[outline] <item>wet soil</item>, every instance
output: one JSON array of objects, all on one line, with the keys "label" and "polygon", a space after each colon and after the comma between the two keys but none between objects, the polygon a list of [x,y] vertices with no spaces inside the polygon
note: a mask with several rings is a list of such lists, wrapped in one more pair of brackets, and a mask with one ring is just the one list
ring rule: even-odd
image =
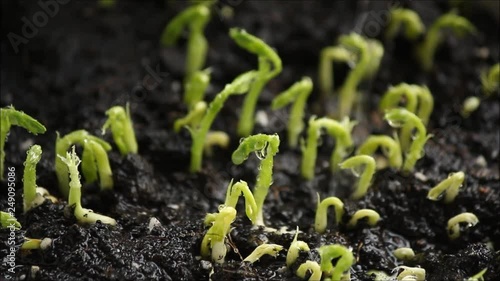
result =
[{"label": "wet soil", "polygon": [[[356,179],[349,173],[330,174],[327,163],[334,142],[325,138],[320,148],[315,180],[302,180],[299,171],[301,152],[286,146],[286,110],[271,112],[269,103],[275,95],[305,75],[316,77],[318,54],[323,47],[334,44],[337,36],[355,29],[368,33],[364,28],[387,10],[388,1],[223,1],[215,6],[206,34],[210,44],[207,63],[214,70],[206,100],[211,100],[219,90],[239,73],[256,67],[256,59],[238,48],[227,35],[229,27],[239,26],[258,36],[276,49],[283,61],[284,71],[268,84],[259,101],[258,108],[268,116],[268,125],[256,125],[255,132],[278,133],[281,139],[280,151],[275,158],[274,181],[264,207],[265,225],[275,228],[300,229],[299,239],[308,243],[312,251],[302,254],[290,270],[285,267],[286,250],[275,257],[265,257],[251,266],[241,260],[264,242],[282,244],[287,250],[293,238],[291,233],[279,234],[253,228],[244,215],[244,206],[238,206],[239,213],[228,241],[232,248],[222,265],[200,260],[199,249],[204,233],[203,218],[207,212],[215,212],[224,199],[227,184],[232,178],[254,184],[259,160],[253,156],[240,166],[231,164],[230,156],[240,140],[235,133],[242,97],[231,97],[211,128],[226,131],[231,137],[230,149],[216,149],[213,157],[204,159],[203,170],[195,174],[188,173],[190,140],[189,132],[173,133],[173,121],[187,112],[181,96],[186,39],[170,49],[159,46],[159,35],[168,21],[187,5],[180,1],[118,1],[117,7],[110,10],[99,9],[92,1],[76,1],[59,5],[61,9],[16,52],[5,38],[11,32],[22,34],[22,17],[30,19],[42,8],[35,2],[2,1],[2,55],[1,106],[12,105],[36,118],[48,128],[45,135],[33,136],[18,128],[12,128],[6,147],[6,167],[16,167],[16,216],[23,226],[17,233],[17,246],[27,237],[53,239],[52,247],[44,251],[17,251],[14,279],[20,280],[208,280],[210,273],[213,280],[300,280],[293,272],[306,260],[320,261],[316,248],[337,242],[351,248],[357,260],[351,271],[351,280],[373,280],[367,270],[382,270],[389,274],[398,265],[419,266],[426,269],[428,280],[463,280],[486,268],[485,280],[500,280],[500,253],[499,110],[498,96],[484,98],[478,110],[465,119],[459,114],[462,101],[470,95],[481,96],[479,75],[481,71],[499,60],[498,15],[491,14],[489,6],[471,5],[462,7],[461,13],[472,21],[479,30],[476,35],[460,39],[448,37],[437,52],[434,71],[422,73],[413,55],[415,44],[399,36],[392,42],[384,42],[385,53],[380,70],[373,80],[362,85],[365,104],[357,118],[360,122],[353,133],[357,145],[370,133],[393,134],[377,111],[378,101],[388,86],[404,82],[428,85],[435,98],[435,107],[427,129],[435,136],[426,144],[426,153],[408,176],[392,168],[378,171],[366,196],[357,202],[348,198]],[[109,154],[116,188],[111,192],[100,192],[96,184],[85,185],[82,198],[83,206],[117,219],[117,227],[98,224],[87,226],[78,225],[75,219],[64,215],[65,199],[60,196],[54,171],[54,145],[57,132],[64,134],[81,128],[99,136],[107,108],[130,102],[140,153],[121,158],[116,148]],[[375,228],[363,224],[352,230],[330,225],[326,233],[319,235],[313,229],[317,192],[323,197],[338,196],[344,200],[346,210],[343,220],[347,222],[357,209],[372,208],[383,218]],[[22,214],[22,170],[27,148],[34,143],[42,145],[43,155],[37,169],[38,183],[60,199],[58,204],[48,203]],[[454,171],[465,171],[466,182],[455,201],[450,204],[426,200],[427,191]],[[463,232],[458,240],[450,241],[445,228],[448,219],[464,211],[475,213],[481,223]],[[444,1],[407,2],[399,4],[417,10],[427,26],[438,16],[452,8]],[[405,263],[397,260],[391,252],[398,247],[412,247],[417,254],[416,258]],[[7,239],[10,231],[2,229],[0,233],[0,256],[8,255]],[[314,110],[319,94],[313,91],[306,117],[317,114]],[[348,68],[336,65],[336,85],[340,85]],[[234,10],[233,18],[224,18],[224,4]],[[147,225],[153,216],[162,224],[150,230]],[[7,195],[2,191],[0,210],[7,209]],[[9,266],[2,260],[0,272],[6,272]],[[382,40],[381,32],[369,35]],[[382,20],[377,27],[382,31],[385,24]]]}]

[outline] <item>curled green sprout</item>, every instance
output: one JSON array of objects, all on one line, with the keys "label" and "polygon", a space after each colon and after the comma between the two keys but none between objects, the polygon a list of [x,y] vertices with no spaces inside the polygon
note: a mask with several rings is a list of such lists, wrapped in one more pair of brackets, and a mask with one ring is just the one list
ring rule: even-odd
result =
[{"label": "curled green sprout", "polygon": [[480,107],[481,99],[477,97],[473,96],[470,97],[467,97],[464,101],[460,113],[462,117],[467,118]]},{"label": "curled green sprout", "polygon": [[8,228],[12,229],[17,230],[21,229],[21,225],[17,220],[11,213],[7,212],[0,211],[0,223],[2,228]]},{"label": "curled green sprout", "polygon": [[397,248],[397,249],[393,251],[393,254],[397,259],[405,261],[410,260],[415,257],[415,253],[414,253],[413,249],[405,247],[401,247],[403,248]]},{"label": "curled green sprout", "polygon": [[317,194],[318,198],[318,202],[316,211],[315,220],[315,228],[316,232],[320,233],[320,234],[325,232],[327,227],[328,207],[333,206],[335,211],[335,224],[338,225],[342,220],[344,213],[344,204],[339,198],[335,197],[328,197],[321,201],[319,194]]},{"label": "curled green sprout", "polygon": [[328,95],[333,92],[334,84],[333,86],[334,79],[333,62],[351,62],[355,61],[356,54],[345,48],[341,46],[334,46],[332,47],[327,47],[321,50],[318,74],[319,76],[318,80],[320,91],[324,99]]},{"label": "curled green sprout", "polygon": [[288,143],[291,148],[297,148],[299,137],[304,128],[303,118],[307,100],[312,90],[313,86],[311,79],[309,77],[305,77],[300,81],[295,83],[291,87],[274,98],[272,102],[272,109],[275,110],[283,107],[293,102],[293,105],[290,114],[288,125]]},{"label": "curled green sprout", "polygon": [[278,151],[280,143],[279,135],[256,134],[243,139],[236,150],[232,153],[232,162],[238,166],[246,160],[250,153],[255,152],[257,156],[261,161],[253,193],[257,206],[257,213],[256,218],[252,223],[256,225],[264,225],[263,216],[263,205],[268,192],[269,188],[272,183],[272,172],[274,157]]},{"label": "curled green sprout", "polygon": [[68,196],[68,169],[61,157],[65,155],[69,148],[75,144],[83,145],[82,166],[82,171],[85,177],[87,183],[93,183],[99,176],[101,189],[111,189],[113,185],[112,173],[110,167],[107,152],[111,150],[111,145],[105,141],[95,136],[91,135],[86,130],[78,130],[68,134],[61,138],[58,133],[56,141],[56,149],[55,168],[60,190],[64,196]]},{"label": "curled green sprout", "polygon": [[448,234],[449,238],[453,240],[458,238],[460,235],[460,223],[465,223],[468,229],[469,228],[475,226],[479,221],[479,220],[473,213],[467,212],[465,212],[460,214],[449,219],[447,225]]},{"label": "curled green sprout", "polygon": [[26,161],[24,163],[23,188],[23,209],[25,213],[33,207],[33,203],[37,196],[36,171],[36,164],[40,161],[42,152],[41,146],[37,145],[32,145],[27,153]]},{"label": "curled green sprout", "polygon": [[214,146],[218,146],[222,148],[226,148],[228,147],[230,142],[230,138],[228,134],[222,131],[209,131],[207,134],[204,145],[204,151],[206,155],[211,156],[212,156],[213,152],[213,148]]},{"label": "curled green sprout", "polygon": [[188,106],[190,108],[197,104],[199,102],[203,100],[205,92],[210,82],[211,69],[207,67],[207,69],[194,72],[187,80],[185,86],[185,90],[184,101]]},{"label": "curled green sprout", "polygon": [[358,100],[357,92],[357,88],[362,80],[372,76],[377,72],[384,52],[382,44],[376,40],[368,39],[354,33],[350,33],[352,34],[340,36],[339,41],[340,45],[356,54],[357,58],[355,66],[349,73],[344,83],[339,90],[339,111],[340,117],[344,117],[349,116],[355,100]]},{"label": "curled green sprout", "polygon": [[448,176],[448,178],[442,181],[436,186],[429,190],[427,197],[429,199],[435,201],[439,200],[441,194],[445,193],[444,200],[446,204],[453,202],[457,195],[463,183],[465,178],[465,174],[461,171],[459,172],[453,173]]},{"label": "curled green sprout", "polygon": [[116,222],[113,218],[95,213],[92,210],[83,208],[81,204],[81,185],[79,172],[78,167],[81,161],[75,152],[75,146],[72,147],[72,152],[66,152],[66,157],[58,156],[64,164],[66,164],[68,168],[70,181],[69,184],[69,188],[68,207],[74,208],[74,214],[78,222],[84,224],[94,224],[99,221],[104,224],[116,225]]},{"label": "curled green sprout", "polygon": [[253,263],[259,260],[262,256],[267,255],[269,255],[275,257],[278,255],[281,250],[283,250],[283,246],[276,244],[262,244],[257,247],[252,253],[243,260],[245,262]]},{"label": "curled green sprout", "polygon": [[287,267],[291,267],[295,261],[296,261],[299,256],[300,251],[305,251],[309,253],[310,249],[307,243],[303,241],[298,240],[299,229],[298,226],[293,240],[288,250],[286,258],[286,263]]},{"label": "curled green sprout", "polygon": [[402,266],[398,266],[393,270],[398,271],[399,269],[403,269],[404,270],[397,275],[397,280],[400,281],[411,281],[416,280],[414,281],[426,280],[426,273],[425,269],[421,268],[413,267]]},{"label": "curled green sprout", "polygon": [[336,142],[335,147],[330,160],[330,166],[333,172],[338,169],[338,165],[350,152],[353,145],[353,141],[351,137],[351,132],[356,122],[350,122],[348,117],[344,118],[342,122],[337,121],[326,117],[318,119],[311,117],[307,133],[307,141],[306,145],[302,145],[302,152],[303,156],[301,166],[301,172],[303,177],[309,180],[314,177],[314,169],[316,164],[318,140],[320,137],[322,129],[325,128],[328,135],[335,137]]},{"label": "curled green sprout", "polygon": [[483,92],[488,96],[495,92],[499,92],[498,91],[500,87],[500,63],[498,63],[493,66],[486,72],[481,73],[481,78],[482,88]]},{"label": "curled green sprout", "polygon": [[378,222],[380,220],[380,216],[376,211],[369,209],[363,209],[356,211],[355,214],[354,214],[347,224],[348,228],[353,228],[357,226],[359,220],[365,219],[367,220],[367,224],[371,226],[375,226]]},{"label": "curled green sprout", "polygon": [[228,234],[230,230],[231,223],[235,220],[237,211],[232,207],[222,205],[219,208],[219,213],[213,215],[213,217],[211,221],[212,225],[207,232],[204,237],[202,241],[201,248],[201,254],[203,258],[210,258],[214,261],[218,263],[224,263],[225,256],[227,252],[227,249],[225,243],[225,239]]},{"label": "curled green sprout", "polygon": [[[340,280],[344,272],[348,271],[355,261],[354,257],[351,251],[347,248],[343,246],[338,244],[330,245],[321,246],[318,250],[321,260],[321,269],[325,274],[327,276],[331,276],[331,280]],[[333,259],[338,259],[334,267],[332,263]]]},{"label": "curled green sprout", "polygon": [[307,273],[311,271],[311,275],[308,280],[309,281],[317,281],[321,280],[322,274],[321,268],[319,264],[317,262],[308,260],[300,265],[296,272],[296,273],[298,277],[304,279]]},{"label": "curled green sprout", "polygon": [[467,281],[484,281],[484,277],[483,276],[487,271],[488,268],[485,268],[476,274],[467,279]]},{"label": "curled green sprout", "polygon": [[232,180],[229,184],[226,194],[225,206],[236,208],[237,203],[240,196],[244,196],[245,200],[245,208],[246,214],[252,223],[256,222],[258,212],[258,208],[255,199],[246,182],[244,181],[239,181],[232,185]]},{"label": "curled green sprout", "polygon": [[244,137],[250,135],[253,131],[255,116],[255,109],[258,99],[258,98],[267,82],[279,74],[282,70],[282,63],[280,58],[275,51],[262,40],[248,33],[244,30],[239,28],[230,28],[230,36],[238,46],[254,54],[258,57],[258,67],[257,74],[249,92],[245,98],[244,101],[238,125],[238,134]]},{"label": "curled green sprout", "polygon": [[102,128],[102,133],[105,134],[107,128],[111,128],[113,139],[119,150],[122,155],[125,155],[130,153],[135,154],[138,152],[138,147],[131,117],[130,112],[130,107],[127,102],[126,108],[119,106],[115,106],[106,111],[108,118]]},{"label": "curled green sprout", "polygon": [[462,37],[468,33],[476,34],[476,29],[472,23],[465,18],[458,15],[453,11],[452,11],[439,17],[430,27],[422,43],[418,46],[417,53],[422,67],[425,71],[429,71],[432,69],[434,56],[438,46],[444,39],[442,33],[444,29],[450,29],[456,37]]},{"label": "curled green sprout", "polygon": [[366,155],[358,155],[349,158],[344,161],[340,164],[340,169],[351,169],[355,176],[359,177],[359,173],[357,171],[358,168],[364,166],[364,169],[358,182],[357,187],[355,191],[350,197],[356,200],[362,198],[367,192],[371,184],[371,181],[376,170],[376,163],[374,158],[370,156]]},{"label": "curled green sprout", "polygon": [[410,40],[416,40],[419,36],[425,32],[425,27],[417,13],[409,9],[400,8],[390,9],[390,20],[385,32],[385,37],[387,40],[391,40],[395,37],[402,26],[404,27],[404,36]]},{"label": "curled green sprout", "polygon": [[4,149],[8,134],[12,125],[18,126],[24,128],[29,132],[35,135],[45,133],[46,129],[42,124],[30,116],[25,113],[17,110],[12,106],[4,108],[0,108],[0,180],[4,180],[4,169],[5,153]]},{"label": "curled green sprout", "polygon": [[201,171],[203,150],[206,137],[211,126],[216,116],[223,106],[226,100],[232,95],[238,95],[245,94],[249,89],[252,82],[255,77],[256,73],[255,71],[249,71],[235,78],[232,83],[226,85],[223,90],[219,93],[209,105],[203,116],[199,122],[188,122],[189,126],[188,127],[192,137],[191,157],[190,172],[196,172]]},{"label": "curled green sprout", "polygon": [[189,28],[188,46],[186,64],[186,76],[190,77],[197,71],[201,70],[205,63],[208,46],[207,41],[203,33],[206,26],[210,18],[210,9],[204,5],[193,5],[186,9],[171,20],[164,30],[161,36],[161,43],[165,46],[171,46],[177,41],[185,27]]},{"label": "curled green sprout", "polygon": [[401,168],[403,161],[401,149],[397,135],[395,139],[389,136],[381,135],[373,135],[368,137],[365,141],[357,150],[356,155],[370,155],[374,154],[376,150],[380,147],[383,153],[388,159],[390,166],[397,169]]},{"label": "curled green sprout", "polygon": [[404,126],[411,126],[413,130],[414,127],[417,131],[416,135],[410,145],[409,150],[406,155],[403,166],[403,171],[408,172],[412,171],[415,165],[416,161],[423,157],[424,153],[424,148],[425,144],[430,137],[432,137],[431,135],[427,135],[427,131],[421,119],[414,114],[403,108],[396,108],[387,111],[384,117],[389,123],[393,127],[398,128]]}]

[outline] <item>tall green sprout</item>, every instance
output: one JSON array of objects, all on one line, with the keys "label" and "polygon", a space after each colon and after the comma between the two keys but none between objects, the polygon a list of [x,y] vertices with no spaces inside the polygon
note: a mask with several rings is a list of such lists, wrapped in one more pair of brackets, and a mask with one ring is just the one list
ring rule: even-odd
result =
[{"label": "tall green sprout", "polygon": [[280,58],[275,51],[262,40],[246,32],[245,30],[237,28],[230,28],[230,36],[238,46],[257,56],[258,58],[258,67],[257,74],[248,94],[245,98],[240,117],[238,128],[238,134],[244,137],[250,135],[253,131],[255,115],[254,115],[255,109],[259,96],[267,82],[279,74],[282,70],[282,63]]},{"label": "tall green sprout", "polygon": [[32,145],[27,153],[26,161],[24,163],[23,188],[23,210],[25,214],[32,207],[32,203],[35,199],[37,195],[36,190],[37,186],[36,181],[36,164],[40,161],[42,152],[41,146],[37,145]]}]

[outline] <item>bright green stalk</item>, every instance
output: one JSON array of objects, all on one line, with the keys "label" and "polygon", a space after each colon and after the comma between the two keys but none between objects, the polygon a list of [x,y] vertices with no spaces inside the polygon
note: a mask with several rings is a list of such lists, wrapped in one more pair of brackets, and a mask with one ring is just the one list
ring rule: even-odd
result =
[{"label": "bright green stalk", "polygon": [[460,235],[460,223],[463,223],[467,225],[467,228],[469,228],[476,225],[479,221],[479,220],[475,214],[468,212],[464,212],[448,220],[447,227],[449,237],[453,240],[459,237]]},{"label": "bright green stalk", "polygon": [[357,150],[356,155],[373,155],[380,146],[384,155],[388,158],[390,166],[397,169],[401,168],[403,162],[401,150],[399,142],[396,138],[396,140],[388,136],[382,135],[373,135],[368,137],[365,141]]},{"label": "bright green stalk", "polygon": [[308,280],[309,281],[317,281],[321,280],[322,273],[320,265],[316,262],[308,260],[300,265],[296,272],[297,276],[300,278],[304,279],[308,271],[312,273]]},{"label": "bright green stalk", "polygon": [[299,232],[298,226],[293,240],[288,250],[286,259],[286,263],[287,267],[291,267],[295,262],[297,259],[299,255],[300,251],[305,251],[309,252],[311,250],[310,249],[307,243],[303,241],[297,240]]},{"label": "bright green stalk", "polygon": [[340,164],[340,169],[351,169],[355,175],[355,176],[359,177],[359,175],[356,171],[356,169],[364,165],[364,170],[360,178],[355,191],[350,197],[356,200],[362,198],[366,193],[371,184],[371,181],[376,170],[376,163],[373,157],[366,155],[357,155],[359,156],[354,156],[347,159]]},{"label": "bright green stalk", "polygon": [[405,160],[403,166],[403,171],[409,172],[413,170],[414,167],[417,160],[421,158],[424,154],[424,148],[425,144],[432,135],[427,135],[426,129],[421,119],[414,114],[405,109],[401,108],[392,109],[387,111],[384,117],[389,123],[393,127],[397,128],[405,125],[406,124],[411,124],[411,126],[417,130],[417,134],[413,140],[411,144]]},{"label": "bright green stalk", "polygon": [[32,207],[32,203],[35,199],[37,194],[36,189],[37,188],[36,181],[36,164],[40,161],[42,152],[41,146],[37,145],[32,145],[27,153],[27,157],[24,163],[23,188],[23,209],[25,214]]},{"label": "bright green stalk", "polygon": [[500,63],[497,63],[490,68],[489,71],[481,73],[481,77],[482,89],[486,96],[490,95],[499,89],[500,85]]},{"label": "bright green stalk", "polygon": [[311,79],[309,77],[305,77],[300,81],[295,83],[291,87],[274,98],[272,102],[272,109],[275,110],[283,107],[290,103],[294,102],[289,117],[288,128],[288,145],[293,148],[297,147],[299,137],[304,127],[303,118],[307,100],[312,90],[313,86]]},{"label": "bright green stalk", "polygon": [[184,102],[191,108],[197,104],[198,102],[202,101],[206,90],[209,85],[210,81],[211,69],[207,68],[209,69],[195,71],[193,74],[186,79],[185,88]]},{"label": "bright green stalk", "polygon": [[342,220],[344,213],[344,205],[342,201],[338,198],[333,196],[326,198],[321,202],[319,194],[317,193],[318,201],[315,218],[315,231],[321,234],[325,232],[327,225],[328,211],[328,207],[334,206],[335,212],[335,224],[338,225]]},{"label": "bright green stalk", "polygon": [[339,109],[340,117],[349,116],[354,102],[356,100],[357,92],[357,88],[361,81],[365,77],[374,75],[380,65],[380,61],[384,52],[382,45],[378,41],[367,39],[355,33],[350,33],[352,34],[340,36],[339,41],[340,45],[347,49],[352,51],[357,54],[358,58],[356,65],[349,73],[344,83],[339,90],[339,95],[340,99],[339,104]]},{"label": "bright green stalk", "polygon": [[367,220],[368,225],[373,226],[375,226],[380,219],[380,215],[375,211],[370,209],[362,209],[355,212],[355,213],[347,224],[348,228],[352,228],[356,227],[359,220],[364,219],[366,218]]},{"label": "bright green stalk", "polygon": [[246,182],[244,181],[239,181],[233,185],[231,181],[228,187],[226,194],[225,206],[236,208],[237,203],[240,196],[243,195],[245,199],[245,208],[246,214],[252,223],[255,223],[256,219],[257,219],[258,209],[255,199]]},{"label": "bright green stalk", "polygon": [[45,133],[46,129],[43,125],[36,120],[30,116],[21,111],[15,110],[14,106],[10,106],[5,108],[0,108],[0,180],[4,180],[4,169],[5,153],[4,149],[8,134],[12,125],[22,127],[34,135],[41,134]]},{"label": "bright green stalk", "polygon": [[253,135],[246,138],[241,141],[237,149],[232,153],[232,162],[237,165],[239,165],[245,161],[250,153],[255,152],[257,156],[261,161],[253,193],[257,207],[257,213],[256,218],[253,222],[254,225],[264,225],[263,214],[263,205],[268,192],[269,188],[272,183],[272,172],[274,157],[278,151],[280,143],[279,137],[277,134],[273,135],[257,134],[258,135]]},{"label": "bright green stalk", "polygon": [[2,228],[9,228],[13,229],[18,230],[21,228],[21,225],[13,215],[11,215],[11,213],[0,211],[0,223]]},{"label": "bright green stalk", "polygon": [[463,183],[465,178],[465,174],[461,171],[459,172],[453,173],[448,176],[448,178],[442,181],[437,185],[431,189],[430,189],[428,193],[427,198],[434,201],[439,200],[441,194],[445,193],[444,203],[452,203],[458,194],[459,190]]},{"label": "bright green stalk", "polygon": [[190,130],[192,138],[191,157],[190,172],[197,172],[201,170],[203,149],[206,136],[217,114],[222,108],[227,98],[232,95],[240,95],[245,93],[248,91],[251,84],[256,75],[256,71],[249,71],[235,78],[232,83],[226,85],[222,91],[218,94],[210,104],[206,112],[197,126],[193,126]]},{"label": "bright green stalk", "polygon": [[318,140],[321,134],[321,130],[325,128],[328,134],[336,139],[335,147],[331,157],[330,164],[332,171],[337,170],[339,164],[349,153],[353,145],[353,142],[351,136],[352,127],[357,123],[349,121],[349,118],[345,117],[341,123],[337,121],[326,117],[318,119],[313,117],[309,120],[309,124],[307,138],[307,142],[305,146],[303,144],[302,151],[303,157],[301,165],[301,172],[303,177],[309,180],[314,177],[314,168],[316,163]]},{"label": "bright green stalk", "polygon": [[418,14],[410,9],[397,8],[390,10],[390,20],[385,32],[385,36],[386,40],[392,40],[397,34],[402,25],[404,28],[404,33],[406,37],[411,40],[416,40],[419,36],[425,32],[425,27],[422,22]]},{"label": "bright green stalk", "polygon": [[[346,270],[347,272],[355,262],[354,256],[351,251],[347,248],[343,246],[338,244],[328,245],[322,246],[318,249],[321,259],[321,269],[327,276],[331,276],[331,280],[341,280],[341,277]],[[332,260],[338,258],[337,262],[335,266],[332,264]]]},{"label": "bright green stalk", "polygon": [[418,46],[417,55],[420,61],[422,68],[426,71],[430,71],[433,66],[433,61],[435,53],[439,44],[443,41],[444,37],[442,33],[444,29],[449,29],[458,37],[463,37],[465,34],[470,33],[474,34],[476,30],[472,23],[465,18],[458,15],[453,11],[450,12],[439,17],[431,26],[423,42]]},{"label": "bright green stalk", "polygon": [[207,258],[211,257],[212,260],[218,263],[224,263],[224,260],[227,250],[225,243],[225,239],[230,230],[231,223],[235,220],[236,214],[236,210],[232,207],[222,205],[219,209],[219,213],[214,214],[212,221],[212,225],[205,235],[202,242],[201,247],[201,255],[203,258]]},{"label": "bright green stalk", "polygon": [[319,87],[321,94],[325,99],[327,95],[333,92],[334,75],[333,66],[333,62],[348,62],[355,61],[356,56],[353,52],[343,47],[335,46],[333,47],[326,47],[321,50],[319,66],[318,73],[318,79]]},{"label": "bright green stalk", "polygon": [[115,106],[106,111],[108,118],[102,128],[102,133],[105,134],[107,128],[110,127],[112,132],[113,138],[121,154],[124,155],[131,153],[135,155],[138,151],[138,147],[131,117],[130,112],[130,107],[127,102],[126,109],[121,106]]},{"label": "bright green stalk", "polygon": [[418,102],[417,92],[419,86],[407,84],[408,83],[401,83],[395,86],[392,86],[386,91],[381,100],[379,106],[380,111],[383,112],[390,109],[399,107],[400,102],[404,98],[406,103],[404,107],[411,112],[416,113]]},{"label": "bright green stalk", "polygon": [[[91,183],[97,179],[97,171],[102,166],[105,170],[98,173],[104,177],[109,177],[109,171],[107,171],[106,165],[102,165],[102,161],[107,161],[107,157],[102,156],[102,151],[95,150],[93,145],[85,144],[89,141],[93,141],[100,145],[105,151],[111,150],[111,145],[105,141],[95,136],[91,135],[86,130],[78,130],[70,133],[61,138],[58,133],[56,141],[56,149],[55,168],[60,190],[63,196],[68,196],[68,169],[66,164],[62,161],[60,157],[63,157],[71,146],[78,144],[84,147],[83,156],[83,172],[86,177],[87,182]],[[109,178],[103,182],[101,178],[101,184],[107,184],[100,187],[105,189],[109,187]],[[96,164],[97,159],[101,164]],[[99,156],[93,155],[97,152]]]},{"label": "bright green stalk", "polygon": [[203,32],[210,18],[210,9],[204,5],[193,5],[182,12],[168,23],[161,36],[161,43],[165,46],[170,46],[174,44],[180,36],[181,33],[186,26],[189,28],[188,48],[187,52],[186,67],[185,66],[186,77],[189,77],[197,71],[201,70],[205,63],[208,44]]},{"label": "bright green stalk", "polygon": [[237,28],[230,28],[230,37],[234,40],[237,45],[251,53],[257,55],[258,59],[258,69],[257,74],[249,92],[244,101],[238,126],[238,134],[243,137],[251,134],[254,126],[254,114],[259,95],[266,84],[270,80],[280,73],[282,69],[282,63],[280,58],[275,51],[262,40],[246,32],[245,30]]},{"label": "bright green stalk", "polygon": [[75,148],[73,145],[72,152],[66,152],[66,157],[58,156],[64,164],[66,164],[68,168],[70,180],[69,185],[69,189],[68,206],[74,208],[74,214],[78,222],[85,224],[94,224],[98,221],[105,224],[116,225],[116,221],[112,218],[102,215],[93,212],[92,210],[83,208],[81,205],[81,188],[80,177],[78,169],[78,165],[80,164],[80,160],[75,152]]},{"label": "bright green stalk", "polygon": [[419,103],[418,111],[416,112],[417,116],[421,119],[424,125],[427,125],[431,114],[433,110],[434,106],[434,99],[430,91],[427,86],[417,86],[419,90],[416,92],[418,97]]},{"label": "bright green stalk", "polygon": [[275,244],[262,244],[257,247],[252,253],[243,260],[245,262],[253,263],[257,261],[264,255],[268,255],[276,257],[278,254],[283,248],[283,246]]}]

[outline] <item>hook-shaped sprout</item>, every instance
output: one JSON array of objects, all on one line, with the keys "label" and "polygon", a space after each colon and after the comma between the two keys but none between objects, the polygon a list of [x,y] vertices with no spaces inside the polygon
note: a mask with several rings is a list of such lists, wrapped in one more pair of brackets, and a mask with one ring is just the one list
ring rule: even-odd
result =
[{"label": "hook-shaped sprout", "polygon": [[333,62],[354,62],[356,58],[356,54],[349,50],[341,46],[334,46],[332,47],[326,47],[321,50],[318,74],[319,75],[318,79],[319,87],[323,100],[328,95],[333,92],[334,73],[333,68]]},{"label": "hook-shaped sprout", "polygon": [[464,212],[449,219],[447,225],[448,234],[449,238],[453,240],[459,237],[460,235],[460,223],[465,223],[467,227],[468,228],[469,228],[476,225],[479,221],[479,220],[475,214],[468,212]]},{"label": "hook-shaped sprout", "polygon": [[304,279],[307,273],[307,272],[311,272],[311,276],[309,277],[308,281],[316,281],[321,280],[322,275],[322,271],[320,266],[317,262],[308,260],[300,265],[296,272],[297,276],[300,278]]},{"label": "hook-shaped sprout", "polygon": [[366,194],[369,187],[370,187],[372,178],[375,173],[376,167],[376,163],[373,157],[366,155],[358,155],[349,158],[340,164],[340,169],[352,169],[355,176],[359,177],[359,174],[356,169],[364,165],[364,169],[358,182],[357,187],[355,191],[350,197],[356,200],[362,198]]},{"label": "hook-shaped sprout", "polygon": [[419,36],[425,32],[425,27],[421,20],[419,16],[416,12],[409,9],[400,8],[390,9],[390,19],[389,23],[386,28],[385,32],[385,36],[386,40],[391,40],[395,37],[399,30],[403,26],[404,28],[404,36],[410,40],[415,40]]},{"label": "hook-shaped sprout", "polygon": [[255,187],[254,188],[253,193],[257,206],[258,213],[257,211],[256,220],[252,222],[257,225],[264,225],[262,208],[270,186],[272,183],[272,172],[274,157],[278,151],[280,143],[279,135],[256,134],[243,139],[236,150],[232,153],[232,162],[237,165],[243,163],[247,158],[250,153],[255,152],[261,161]]},{"label": "hook-shaped sprout", "polygon": [[[354,257],[351,251],[347,248],[343,246],[338,244],[330,245],[321,246],[318,250],[321,260],[321,269],[327,276],[331,276],[331,280],[340,280],[344,272],[349,270],[355,261]],[[331,263],[333,259],[337,259],[335,266]]]},{"label": "hook-shaped sprout", "polygon": [[305,77],[300,81],[295,83],[291,87],[274,98],[272,102],[272,109],[275,110],[283,107],[293,102],[293,105],[289,116],[288,127],[288,143],[291,148],[297,147],[299,136],[304,128],[303,118],[307,100],[312,90],[313,86],[311,79],[309,77]]},{"label": "hook-shaped sprout", "polygon": [[252,253],[243,260],[243,262],[246,262],[253,263],[257,261],[264,255],[269,255],[275,257],[277,256],[279,252],[283,249],[283,246],[276,244],[262,244],[257,247]]},{"label": "hook-shaped sprout", "polygon": [[367,219],[367,224],[371,226],[375,226],[380,219],[380,215],[375,211],[370,209],[363,209],[356,211],[355,214],[354,214],[347,224],[348,228],[353,228],[357,226],[359,220],[366,219]]},{"label": "hook-shaped sprout", "polygon": [[239,197],[243,195],[245,200],[245,208],[246,214],[252,223],[256,221],[258,210],[254,197],[247,184],[245,181],[239,181],[232,185],[232,179],[227,189],[226,195],[225,206],[236,208]]},{"label": "hook-shaped sprout", "polygon": [[328,207],[333,206],[335,211],[335,224],[338,225],[341,221],[344,214],[344,205],[342,201],[338,198],[333,196],[326,198],[322,201],[320,199],[320,195],[317,193],[318,201],[315,218],[315,228],[316,232],[320,233],[324,233],[326,229],[328,220],[327,221],[328,215]]},{"label": "hook-shaped sprout", "polygon": [[307,243],[303,241],[297,240],[299,232],[299,228],[297,227],[295,235],[293,240],[288,250],[286,259],[286,263],[287,267],[291,267],[293,263],[297,260],[300,251],[305,251],[309,252],[311,250],[310,249]]},{"label": "hook-shaped sprout", "polygon": [[448,204],[452,202],[458,194],[459,190],[463,183],[465,178],[465,174],[461,171],[459,172],[453,173],[448,176],[448,178],[442,181],[436,186],[429,190],[427,197],[429,199],[435,201],[439,200],[441,194],[445,193],[444,202]]},{"label": "hook-shaped sprout", "polygon": [[219,208],[219,213],[213,214],[212,225],[207,232],[204,237],[202,241],[201,248],[201,255],[203,258],[207,258],[211,257],[212,260],[218,263],[223,263],[227,250],[225,243],[225,239],[230,230],[231,223],[235,220],[237,211],[232,207],[222,205]]},{"label": "hook-shaped sprout", "polygon": [[376,150],[380,147],[384,155],[388,158],[390,166],[397,169],[401,168],[403,161],[401,149],[397,136],[394,138],[384,135],[373,135],[368,137],[365,141],[357,150],[356,155],[370,155],[374,154]]}]

